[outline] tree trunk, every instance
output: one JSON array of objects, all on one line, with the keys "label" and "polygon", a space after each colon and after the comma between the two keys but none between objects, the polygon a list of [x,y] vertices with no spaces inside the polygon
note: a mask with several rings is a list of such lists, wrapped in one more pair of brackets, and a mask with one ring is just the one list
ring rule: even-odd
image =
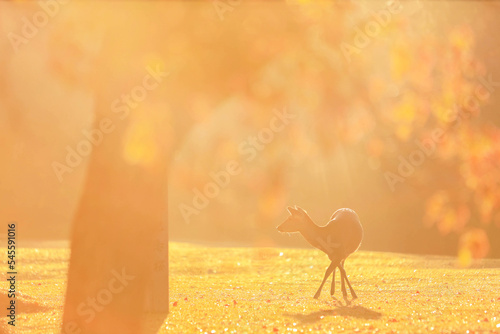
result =
[{"label": "tree trunk", "polygon": [[[149,52],[146,37],[138,32],[132,39],[117,36],[120,27],[114,27],[104,39],[95,78],[96,98],[94,130],[103,128],[102,124],[106,124],[102,142],[94,144],[88,167],[86,182],[73,226],[71,252],[62,333],[156,333],[159,327],[146,329],[146,316],[153,310],[162,321],[168,310],[168,264],[167,203],[167,177],[169,157],[169,146],[162,138],[168,137],[164,126],[161,108],[149,108],[158,96],[153,90],[139,106],[132,108],[126,117],[112,109],[113,102],[124,94],[129,94],[132,88],[142,85],[144,77],[148,73],[143,54]],[[154,159],[145,163],[128,159],[125,153],[130,129],[134,124],[137,115],[152,121],[153,127],[147,131],[152,136],[155,155]],[[122,22],[134,22],[124,14]]]}]

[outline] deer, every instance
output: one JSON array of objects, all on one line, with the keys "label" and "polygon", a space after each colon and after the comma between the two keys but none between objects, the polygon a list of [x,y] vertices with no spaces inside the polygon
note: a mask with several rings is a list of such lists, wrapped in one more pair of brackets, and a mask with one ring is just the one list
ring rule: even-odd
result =
[{"label": "deer", "polygon": [[323,287],[329,276],[333,273],[331,289],[331,297],[334,298],[335,290],[335,278],[336,268],[339,269],[341,276],[341,287],[344,300],[349,303],[348,297],[345,285],[347,283],[353,300],[358,298],[348,279],[344,266],[345,261],[348,256],[359,249],[363,236],[363,229],[358,216],[354,210],[347,208],[342,208],[335,211],[327,224],[323,226],[316,225],[304,209],[296,206],[286,208],[290,215],[286,220],[277,227],[278,232],[286,233],[292,233],[297,232],[301,234],[310,245],[326,253],[331,262],[326,271],[322,282],[314,296],[315,300],[319,298]]}]

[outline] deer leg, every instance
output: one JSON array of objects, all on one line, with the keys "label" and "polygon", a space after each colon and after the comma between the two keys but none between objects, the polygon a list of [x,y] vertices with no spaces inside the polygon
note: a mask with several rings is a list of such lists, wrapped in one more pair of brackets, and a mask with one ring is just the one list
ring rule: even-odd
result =
[{"label": "deer leg", "polygon": [[336,268],[337,267],[333,268],[332,277],[331,292],[330,291],[331,296],[334,296],[335,292],[335,284]]},{"label": "deer leg", "polygon": [[[344,268],[342,264],[339,267],[339,268],[341,272],[341,277],[342,275],[344,280],[345,279],[350,290],[351,294],[354,300],[358,298],[348,279]],[[346,291],[344,297],[348,294],[347,293]],[[343,293],[345,289],[345,285],[344,288]]]},{"label": "deer leg", "polygon": [[332,261],[328,268],[326,270],[324,278],[314,297],[316,299],[318,299],[320,295],[322,289],[326,281],[332,272],[333,272],[334,268],[338,266],[339,264],[338,262],[334,262]]},{"label": "deer leg", "polygon": [[344,261],[346,260],[342,260],[339,265],[338,267],[340,272],[341,280],[341,288],[344,300],[347,300],[347,293],[345,285],[346,275],[345,277],[343,270],[342,272]]},{"label": "deer leg", "polygon": [[338,265],[341,277],[341,288],[344,300],[347,300],[347,292],[345,284],[345,282],[347,278],[345,274],[345,271],[341,270],[343,269],[342,265]]}]

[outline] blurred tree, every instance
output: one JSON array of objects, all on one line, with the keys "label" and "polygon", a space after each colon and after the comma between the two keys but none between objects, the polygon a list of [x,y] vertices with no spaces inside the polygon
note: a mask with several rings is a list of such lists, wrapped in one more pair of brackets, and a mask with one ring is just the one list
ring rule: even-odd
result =
[{"label": "blurred tree", "polygon": [[[256,110],[233,124],[249,124],[247,132],[224,130],[220,123],[205,125],[219,130],[217,135],[208,133],[194,144],[200,149],[196,164],[182,165],[184,185],[189,191],[188,201],[193,187],[202,188],[207,181],[206,170],[219,170],[218,162],[238,157],[237,150],[226,150],[227,146],[264,127],[273,107],[291,105],[299,120],[291,124],[284,136],[272,141],[260,154],[259,159],[270,164],[250,164],[238,183],[245,187],[247,198],[258,197],[261,204],[271,193],[277,205],[271,210],[259,210],[253,220],[267,232],[280,214],[280,206],[287,201],[287,191],[274,191],[276,178],[261,178],[256,175],[272,175],[273,166],[290,166],[305,158],[322,159],[344,152],[354,179],[351,188],[368,191],[359,175],[366,174],[366,166],[357,166],[363,159],[371,169],[377,170],[387,187],[382,198],[389,204],[387,190],[399,193],[399,202],[421,201],[406,218],[405,227],[415,220],[408,216],[416,216],[428,226],[435,224],[442,235],[454,232],[461,234],[470,226],[482,221],[486,224],[493,219],[498,211],[496,180],[497,129],[479,116],[481,107],[488,101],[496,82],[488,83],[489,74],[476,55],[474,33],[470,25],[453,16],[454,12],[469,11],[472,5],[403,3],[374,37],[365,30],[378,23],[376,14],[389,11],[383,4],[359,1],[347,3],[316,3],[292,2],[277,15],[270,9],[277,4],[262,7],[247,4],[227,14],[215,29],[212,22],[204,21],[207,33],[203,40],[210,48],[200,49],[197,44],[186,43],[186,52],[195,56],[192,61],[199,69],[190,67],[187,76],[198,76],[191,86],[192,99],[198,95],[211,97],[215,103],[226,95],[237,98],[242,110]],[[338,46],[345,44],[355,45],[362,37],[369,41],[348,57]],[[402,213],[392,209],[389,217],[378,217],[389,221],[392,227]],[[275,154],[282,147],[292,148],[286,156]],[[182,25],[185,34],[197,41],[196,34]],[[475,6],[479,13],[487,11],[487,7]],[[193,27],[200,23],[201,18],[190,21]],[[227,82],[232,84],[232,91],[225,90]],[[433,203],[436,199],[444,196],[446,200]],[[220,210],[214,209],[211,214],[214,218]],[[283,189],[289,179],[277,187]],[[206,108],[202,115],[208,115],[210,108]],[[237,22],[243,23],[238,29],[234,28]],[[414,190],[411,194],[401,188]]]},{"label": "blurred tree", "polygon": [[[90,10],[99,12],[106,19],[94,35],[86,30],[76,36],[103,40],[98,56],[90,67],[92,71],[87,81],[77,79],[74,65],[85,61],[88,52],[82,51],[82,44],[69,41],[71,48],[62,40],[58,40],[59,51],[74,50],[57,54],[62,60],[54,62],[59,70],[69,81],[86,82],[95,90],[95,118],[92,133],[102,138],[94,145],[87,171],[87,176],[72,232],[72,246],[63,324],[63,332],[96,333],[132,333],[155,332],[159,329],[146,327],[145,319],[146,311],[168,312],[168,247],[157,247],[168,242],[166,223],[167,173],[174,137],[167,125],[168,116],[162,105],[161,90],[155,91],[167,77],[163,64],[152,58],[161,59],[156,47],[158,21],[148,19],[154,12],[154,8],[136,3],[122,4],[119,13],[109,4],[84,7],[90,18]],[[83,307],[92,300],[98,306],[90,313]],[[128,29],[130,20],[134,21],[140,28]],[[126,40],[115,36],[123,33],[127,35]],[[120,292],[115,291],[120,284]]]}]

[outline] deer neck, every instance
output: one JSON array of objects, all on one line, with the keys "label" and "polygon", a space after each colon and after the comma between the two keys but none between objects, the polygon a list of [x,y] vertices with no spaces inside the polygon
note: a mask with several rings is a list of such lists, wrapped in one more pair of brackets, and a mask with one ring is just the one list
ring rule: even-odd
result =
[{"label": "deer neck", "polygon": [[307,219],[307,223],[303,229],[299,231],[301,234],[306,240],[309,243],[314,247],[320,249],[322,249],[320,241],[321,241],[321,227],[317,225],[308,217]]}]

